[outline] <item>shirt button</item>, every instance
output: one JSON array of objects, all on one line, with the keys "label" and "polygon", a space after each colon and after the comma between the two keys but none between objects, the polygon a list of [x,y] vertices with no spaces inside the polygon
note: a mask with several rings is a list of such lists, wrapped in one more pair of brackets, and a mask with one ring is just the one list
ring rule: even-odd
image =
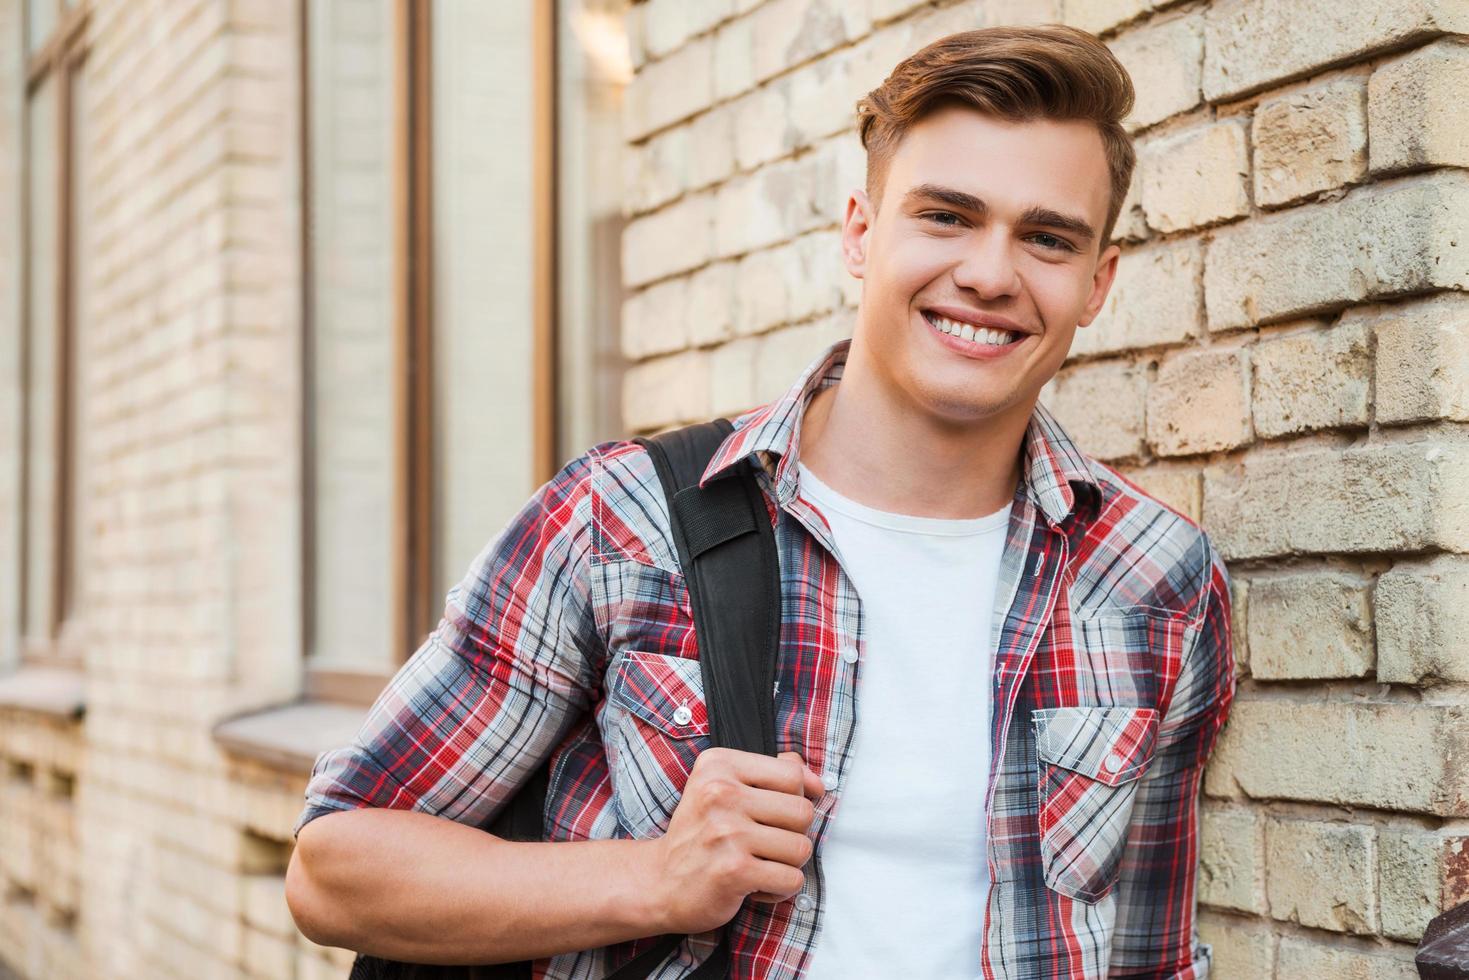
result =
[{"label": "shirt button", "polygon": [[836,789],[839,783],[839,778],[834,774],[828,773],[823,775],[822,780],[822,784],[827,791],[831,791]]},{"label": "shirt button", "polygon": [[855,645],[848,645],[842,649],[841,657],[848,664],[855,664],[859,658],[859,653]]},{"label": "shirt button", "polygon": [[675,711],[673,715],[674,722],[679,725],[686,725],[692,720],[692,710],[686,705],[681,705]]},{"label": "shirt button", "polygon": [[1104,761],[1104,767],[1107,772],[1112,773],[1118,772],[1123,767],[1123,759],[1118,755],[1114,753],[1108,755]]},{"label": "shirt button", "polygon": [[810,895],[802,893],[797,896],[794,903],[796,908],[800,911],[807,912],[814,908],[815,904],[814,900]]}]

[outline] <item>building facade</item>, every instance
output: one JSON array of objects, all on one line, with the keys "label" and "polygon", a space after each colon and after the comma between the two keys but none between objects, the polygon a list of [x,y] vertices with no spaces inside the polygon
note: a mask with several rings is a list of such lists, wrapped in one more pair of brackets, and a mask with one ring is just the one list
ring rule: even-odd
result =
[{"label": "building facade", "polygon": [[1116,234],[1125,254],[1107,307],[1043,397],[1084,447],[1206,527],[1231,565],[1240,691],[1202,799],[1201,928],[1222,978],[1413,978],[1412,951],[1430,917],[1469,898],[1469,513],[1459,491],[1469,477],[1469,146],[1454,110],[1469,71],[1469,8],[1450,0],[1393,0],[1363,8],[1320,0],[540,0],[0,0],[0,281],[0,905],[0,964],[24,977],[342,977],[351,957],[300,938],[283,903],[283,873],[311,759],[349,736],[374,692],[436,622],[444,594],[509,515],[563,461],[599,440],[742,411],[778,394],[819,349],[851,331],[861,287],[843,271],[836,240],[845,197],[864,177],[853,104],[909,52],[948,32],[1001,23],[1068,22],[1101,34],[1134,76],[1139,167]]}]

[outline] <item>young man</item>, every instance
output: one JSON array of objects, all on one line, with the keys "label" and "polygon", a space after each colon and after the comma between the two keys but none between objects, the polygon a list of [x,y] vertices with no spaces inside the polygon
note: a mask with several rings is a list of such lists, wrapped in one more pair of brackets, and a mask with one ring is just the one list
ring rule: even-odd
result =
[{"label": "young man", "polygon": [[[444,621],[382,694],[354,745],[318,760],[288,880],[290,907],[308,937],[400,960],[491,963],[540,956],[547,977],[601,977],[666,932],[692,934],[656,976],[685,977],[729,929],[732,977],[1205,977],[1211,956],[1194,929],[1199,781],[1234,693],[1226,569],[1202,531],[1079,451],[1036,398],[1104,302],[1120,253],[1109,241],[1135,158],[1120,121],[1133,104],[1129,77],[1101,43],[1079,30],[1050,28],[968,31],[917,52],[859,105],[868,183],[849,197],[842,237],[845,265],[864,285],[854,336],[827,349],[778,401],[744,414],[703,475],[707,484],[753,454],[776,532],[785,601],[776,703],[779,758],[710,748],[688,597],[650,457],[630,440],[600,444],[566,465],[484,550],[448,600]],[[510,843],[478,830],[547,758],[555,760],[545,816],[550,843]]]}]

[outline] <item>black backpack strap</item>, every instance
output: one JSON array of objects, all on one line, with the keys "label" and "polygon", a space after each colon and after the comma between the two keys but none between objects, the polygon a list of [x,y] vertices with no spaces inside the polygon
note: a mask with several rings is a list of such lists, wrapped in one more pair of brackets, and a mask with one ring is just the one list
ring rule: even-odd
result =
[{"label": "black backpack strap", "polygon": [[702,489],[697,484],[715,450],[733,428],[727,420],[719,419],[636,440],[649,450],[669,502],[672,535],[690,595],[713,744],[775,756],[775,681],[781,621],[780,575],[774,534],[765,503],[748,459],[736,463],[736,478],[720,477]]},{"label": "black backpack strap", "polygon": [[[734,428],[728,420],[718,419],[634,440],[648,449],[669,505],[671,533],[690,596],[712,743],[717,746],[776,755],[774,690],[781,626],[781,594],[778,556],[772,525],[749,459],[734,465],[734,478],[720,477],[701,489],[699,481],[718,447]],[[648,976],[686,937],[670,934],[612,974],[609,980],[631,980]],[[691,980],[716,980],[729,974],[729,938],[726,930],[716,950],[691,974]]]}]

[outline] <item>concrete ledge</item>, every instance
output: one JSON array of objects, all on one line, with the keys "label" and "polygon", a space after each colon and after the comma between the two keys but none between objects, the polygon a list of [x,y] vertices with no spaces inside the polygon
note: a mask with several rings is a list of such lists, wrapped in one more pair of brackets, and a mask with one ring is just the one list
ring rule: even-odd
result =
[{"label": "concrete ledge", "polygon": [[0,678],[0,708],[37,713],[72,721],[80,720],[85,710],[85,687],[83,674],[78,670],[65,668],[28,665]]},{"label": "concrete ledge", "polygon": [[258,711],[228,719],[215,726],[213,733],[216,742],[227,752],[287,771],[309,773],[321,752],[347,745],[355,736],[366,714],[367,708],[324,702],[303,701]]}]

